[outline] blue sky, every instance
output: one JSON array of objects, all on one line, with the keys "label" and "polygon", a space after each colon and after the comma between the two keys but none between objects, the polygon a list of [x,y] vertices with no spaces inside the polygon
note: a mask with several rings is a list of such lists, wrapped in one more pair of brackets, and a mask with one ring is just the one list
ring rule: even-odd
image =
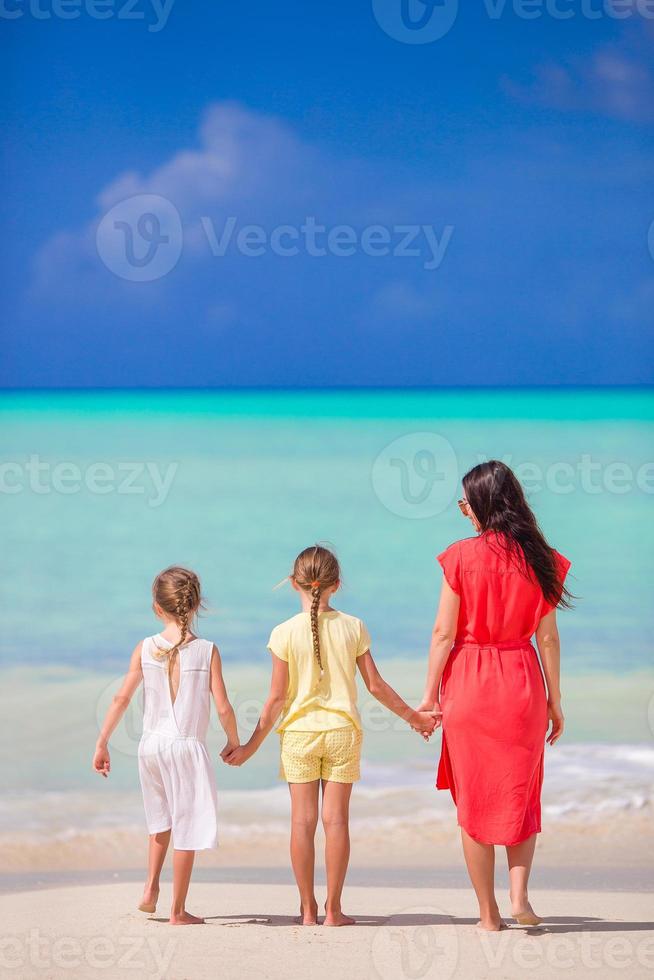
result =
[{"label": "blue sky", "polygon": [[401,0],[211,4],[164,0],[18,0],[4,0],[0,17],[4,43],[2,133],[4,188],[0,198],[4,339],[0,383],[5,386],[620,384],[652,383],[654,298],[654,5],[643,0],[571,0],[462,4],[441,0],[430,14],[422,0],[406,0],[410,17],[426,19],[424,32],[401,25]]}]

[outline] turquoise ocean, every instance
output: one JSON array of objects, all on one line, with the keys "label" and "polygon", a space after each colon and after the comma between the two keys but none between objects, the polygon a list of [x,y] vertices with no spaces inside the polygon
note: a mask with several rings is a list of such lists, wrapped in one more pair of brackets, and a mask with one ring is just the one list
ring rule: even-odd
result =
[{"label": "turquoise ocean", "polygon": [[[331,543],[342,561],[343,587],[336,604],[367,622],[379,668],[408,700],[419,701],[441,577],[435,555],[471,529],[456,507],[462,473],[484,458],[502,458],[517,470],[549,541],[573,561],[569,586],[577,597],[575,609],[560,614],[566,738],[547,754],[545,809],[554,820],[651,807],[654,707],[652,580],[654,569],[654,392],[636,389],[520,390],[456,389],[435,391],[179,391],[3,393],[0,397],[0,502],[3,513],[2,715],[0,835],[5,843],[30,836],[66,840],[85,829],[141,826],[136,762],[140,708],[138,696],[112,744],[112,778],[103,784],[89,769],[97,726],[136,642],[158,630],[149,603],[154,573],[171,563],[184,563],[199,572],[208,604],[197,631],[218,643],[243,736],[255,722],[270,668],[266,644],[272,626],[296,612],[296,597],[284,580],[299,549],[316,541]],[[439,738],[426,745],[363,697],[365,774],[360,791],[361,820],[399,820],[408,794],[414,793],[420,819],[453,818],[449,798],[432,790]],[[247,767],[218,771],[226,821],[236,834],[256,820],[284,820],[286,799],[277,777],[274,735]],[[210,741],[218,750],[221,739],[214,720]]]}]

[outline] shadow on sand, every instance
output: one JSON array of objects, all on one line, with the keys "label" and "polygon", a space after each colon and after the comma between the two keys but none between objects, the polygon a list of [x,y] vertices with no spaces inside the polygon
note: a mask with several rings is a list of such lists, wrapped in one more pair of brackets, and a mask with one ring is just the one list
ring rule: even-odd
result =
[{"label": "shadow on sand", "polygon": [[[529,927],[513,924],[511,919],[507,921],[511,931],[525,932],[532,936],[552,934],[591,932],[603,933],[622,932],[654,931],[654,922],[607,921],[596,917],[574,916],[554,916],[546,919],[540,926]],[[478,919],[425,913],[400,913],[392,916],[360,915],[356,917],[356,926],[377,928],[387,926],[395,928],[399,927],[452,925],[475,926]],[[225,926],[260,925],[272,927],[290,927],[299,925],[297,918],[290,916],[262,914],[243,914],[204,916],[207,924]],[[150,917],[149,921],[167,924],[168,918]]]}]

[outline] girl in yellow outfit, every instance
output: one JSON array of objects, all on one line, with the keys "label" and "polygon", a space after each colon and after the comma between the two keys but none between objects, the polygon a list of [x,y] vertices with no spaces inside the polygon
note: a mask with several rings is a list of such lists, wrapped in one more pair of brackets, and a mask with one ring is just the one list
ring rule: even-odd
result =
[{"label": "girl in yellow outfit", "polygon": [[434,729],[437,713],[413,711],[381,677],[371,656],[369,632],[360,620],[330,607],[329,600],[340,586],[340,568],[335,555],[319,545],[305,549],[297,558],[289,580],[301,599],[302,612],[273,629],[268,646],[272,654],[272,677],[269,695],[257,725],[249,741],[226,756],[225,761],[238,767],[254,754],[279,718],[281,753],[280,777],[288,782],[291,798],[291,860],[300,895],[302,925],[317,925],[317,904],[314,893],[315,837],[319,808],[319,791],[322,784],[322,819],[326,840],[327,893],[325,926],[353,925],[354,920],[341,912],[341,896],[349,859],[349,803],[353,783],[358,780],[362,739],[361,722],[357,707],[356,668],[360,671],[369,693],[427,738]]}]

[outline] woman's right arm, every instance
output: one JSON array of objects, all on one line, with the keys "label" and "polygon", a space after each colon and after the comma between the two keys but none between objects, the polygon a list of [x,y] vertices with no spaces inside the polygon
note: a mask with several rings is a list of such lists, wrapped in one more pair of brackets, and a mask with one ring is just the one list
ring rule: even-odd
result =
[{"label": "woman's right arm", "polygon": [[132,653],[129,669],[118,692],[114,697],[106,714],[96,746],[93,762],[93,769],[106,778],[110,771],[110,759],[108,747],[108,741],[128,707],[132,697],[142,680],[141,653],[142,643],[139,643]]},{"label": "woman's right arm", "polygon": [[444,577],[438,609],[432,632],[429,654],[428,669],[423,699],[418,710],[435,710],[440,711],[439,698],[440,682],[456,636],[457,627],[460,604],[460,598]]},{"label": "woman's right arm", "polygon": [[560,675],[560,641],[556,618],[556,612],[554,608],[540,620],[536,632],[536,640],[546,682],[548,702],[548,713],[551,724],[551,728],[546,741],[552,745],[560,738],[564,729],[564,718],[561,706]]}]

